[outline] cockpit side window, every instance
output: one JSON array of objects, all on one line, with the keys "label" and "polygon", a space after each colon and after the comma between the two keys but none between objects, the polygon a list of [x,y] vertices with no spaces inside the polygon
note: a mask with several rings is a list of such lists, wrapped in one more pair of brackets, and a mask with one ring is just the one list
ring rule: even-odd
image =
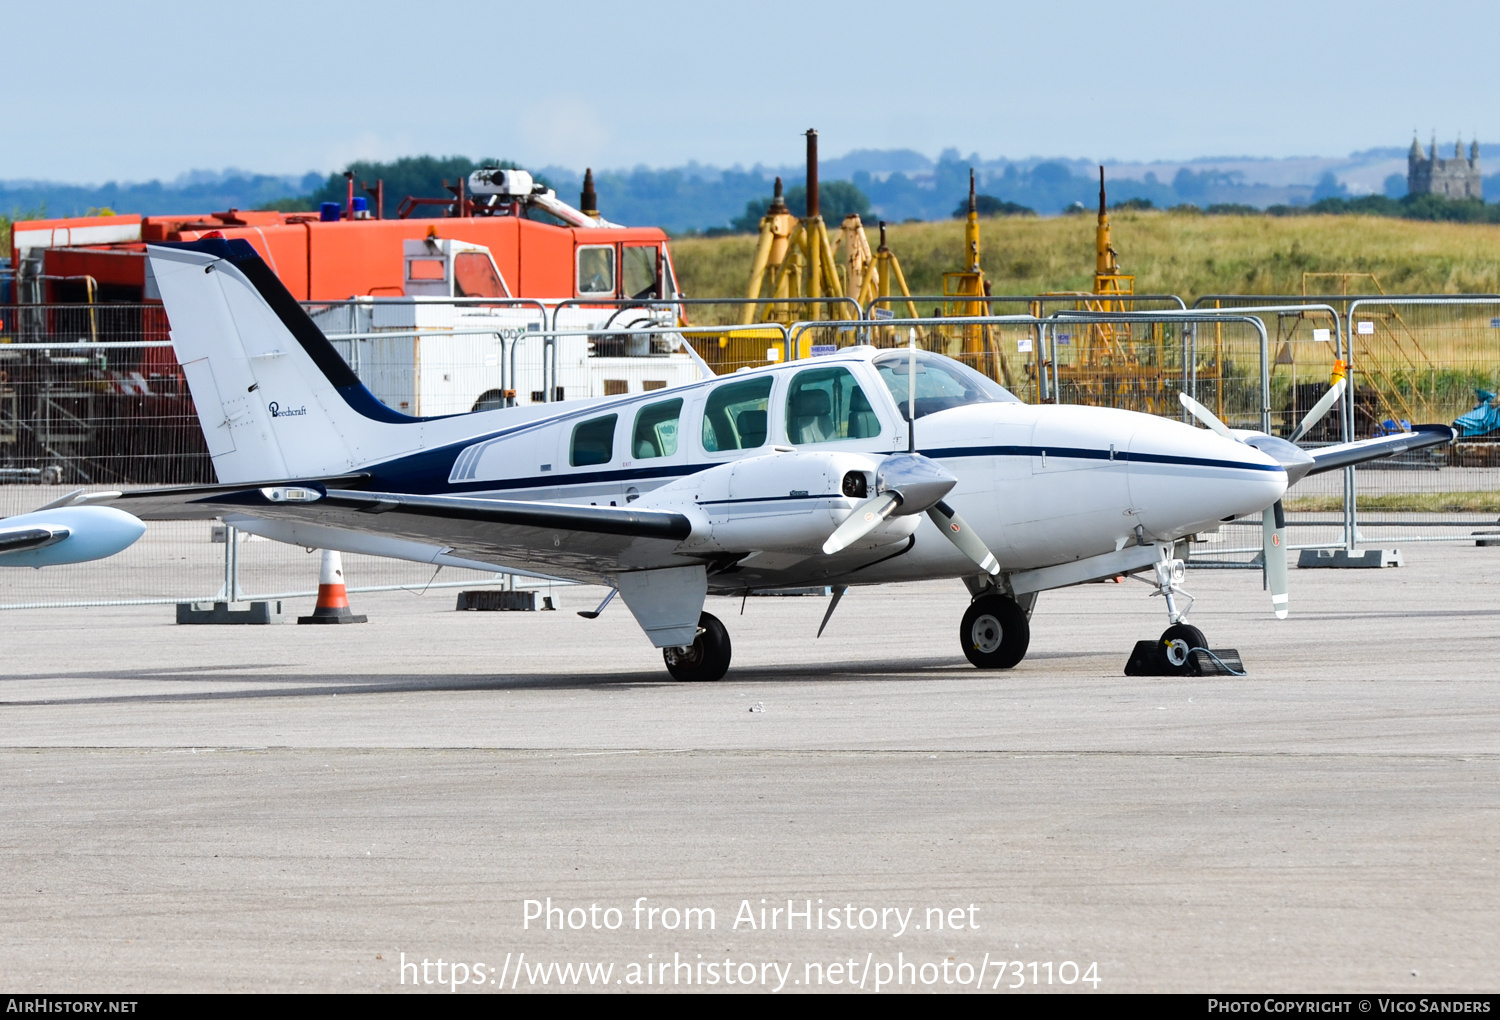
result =
[{"label": "cockpit side window", "polygon": [[702,433],[703,447],[708,453],[759,447],[767,441],[767,412],[773,379],[769,376],[721,385],[710,393],[705,406]]},{"label": "cockpit side window", "polygon": [[615,250],[613,245],[581,246],[577,251],[577,290],[579,296],[591,296],[612,297],[615,292]]},{"label": "cockpit side window", "polygon": [[841,366],[804,371],[794,377],[788,392],[786,407],[786,428],[791,443],[798,445],[879,436],[881,425],[864,393],[850,372]]},{"label": "cockpit side window", "polygon": [[[980,403],[1001,402],[1019,403],[1018,399],[1002,386],[978,372],[952,359],[919,350],[916,354],[916,389],[915,414],[917,418],[954,407]],[[904,420],[908,414],[908,401],[911,364],[908,351],[902,350],[880,354],[873,363],[898,407]]]}]

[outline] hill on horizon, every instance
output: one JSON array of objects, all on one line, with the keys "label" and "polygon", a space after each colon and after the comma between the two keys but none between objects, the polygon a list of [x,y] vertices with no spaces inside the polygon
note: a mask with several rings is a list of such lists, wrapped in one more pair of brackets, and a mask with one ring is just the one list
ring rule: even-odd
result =
[{"label": "hill on horizon", "polygon": [[[981,192],[1050,217],[1077,203],[1091,208],[1097,201],[1097,166],[1105,166],[1110,201],[1148,201],[1161,208],[1178,205],[1305,206],[1322,199],[1383,195],[1394,198],[1405,194],[1406,147],[1372,148],[1343,157],[1204,157],[1179,161],[1134,162],[1053,157],[983,159],[950,147],[934,158],[912,149],[857,149],[821,162],[823,181],[846,180],[868,197],[872,216],[892,222],[945,219],[967,192],[969,168],[974,168]],[[31,180],[0,180],[0,214],[12,218],[83,215],[93,208],[140,214],[195,213],[272,205],[312,207],[317,198],[343,199],[342,174],[267,175],[232,168],[188,171],[170,182],[84,184]],[[658,225],[677,234],[726,230],[753,203],[769,197],[775,176],[783,176],[788,189],[802,182],[803,166],[719,167],[692,163],[670,168],[597,169],[595,175],[603,214],[621,223]],[[386,213],[391,215],[405,193],[442,196],[441,175],[480,165],[464,156],[354,164],[364,173],[389,173]],[[576,201],[583,174],[577,168],[531,167],[568,201]],[[1500,199],[1500,173],[1486,179],[1486,194]],[[416,174],[393,170],[416,162],[440,169]],[[1481,146],[1481,159],[1500,158],[1499,146]]]}]

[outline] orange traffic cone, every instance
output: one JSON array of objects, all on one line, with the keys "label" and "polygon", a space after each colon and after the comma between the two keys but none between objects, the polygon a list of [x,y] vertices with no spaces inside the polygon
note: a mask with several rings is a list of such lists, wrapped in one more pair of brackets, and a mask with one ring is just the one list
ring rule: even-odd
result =
[{"label": "orange traffic cone", "polygon": [[298,624],[347,624],[368,622],[366,615],[353,615],[349,607],[339,551],[324,549],[322,555],[317,602],[314,614],[297,618]]}]

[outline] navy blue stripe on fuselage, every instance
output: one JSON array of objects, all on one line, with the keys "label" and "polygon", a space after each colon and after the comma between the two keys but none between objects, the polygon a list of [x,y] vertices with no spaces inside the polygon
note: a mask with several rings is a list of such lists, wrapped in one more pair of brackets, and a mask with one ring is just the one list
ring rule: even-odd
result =
[{"label": "navy blue stripe on fuselage", "polygon": [[705,506],[758,503],[816,501],[833,499],[840,500],[849,498],[835,493],[812,495],[808,494],[792,495],[782,495],[758,497],[747,497],[700,501],[698,505]]},{"label": "navy blue stripe on fuselage", "polygon": [[[664,464],[635,468],[620,468],[586,472],[566,471],[521,477],[448,482],[452,467],[460,451],[473,444],[464,443],[402,458],[365,469],[371,473],[371,489],[426,494],[553,488],[631,481],[669,481],[733,461]],[[1284,472],[1280,465],[1136,452],[1030,446],[971,446],[922,450],[920,454],[938,460],[984,457],[1035,457],[1043,454],[1068,459],[1265,472]],[[873,456],[890,456],[892,451],[867,451]]]},{"label": "navy blue stripe on fuselage", "polygon": [[955,458],[992,456],[1009,457],[1028,457],[1046,455],[1060,458],[1150,464],[1162,464],[1271,472],[1285,471],[1280,465],[1137,452],[1058,447],[1028,446],[972,446],[918,451],[936,460]]}]

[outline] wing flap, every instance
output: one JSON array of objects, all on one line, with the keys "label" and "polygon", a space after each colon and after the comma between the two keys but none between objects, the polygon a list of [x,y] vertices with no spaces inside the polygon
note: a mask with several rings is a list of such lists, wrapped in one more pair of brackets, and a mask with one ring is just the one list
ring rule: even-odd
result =
[{"label": "wing flap", "polygon": [[443,546],[457,556],[585,582],[607,579],[622,571],[700,564],[703,559],[677,554],[677,546],[692,533],[692,524],[686,516],[668,511],[446,496],[428,496],[331,488],[315,482],[294,483],[276,482],[259,488],[221,487],[211,492],[179,490],[174,510],[163,503],[164,490],[144,493],[134,501],[128,493],[111,502],[135,512],[137,503],[147,503],[153,511],[170,512],[175,518],[236,513],[264,519],[309,523]]}]

